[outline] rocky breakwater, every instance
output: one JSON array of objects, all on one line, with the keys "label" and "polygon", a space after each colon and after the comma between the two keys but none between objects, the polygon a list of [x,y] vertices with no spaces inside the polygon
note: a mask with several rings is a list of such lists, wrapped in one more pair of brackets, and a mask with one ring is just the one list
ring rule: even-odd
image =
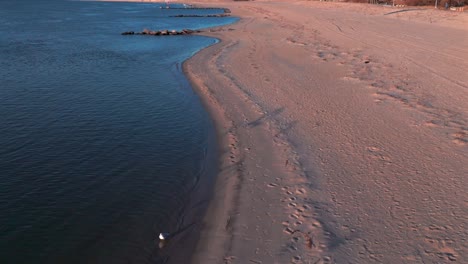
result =
[{"label": "rocky breakwater", "polygon": [[231,15],[224,13],[223,14],[219,14],[203,15],[186,15],[180,14],[182,15],[178,15],[168,16],[171,17],[227,17]]},{"label": "rocky breakwater", "polygon": [[188,10],[186,9],[197,10],[222,10],[224,14],[225,13],[231,13],[231,10],[229,8],[211,7],[196,7],[192,6],[182,7],[172,7],[168,6],[170,7],[160,7],[162,10],[162,8],[171,9],[181,9]]},{"label": "rocky breakwater", "polygon": [[162,30],[154,31],[146,29],[145,29],[141,32],[127,31],[120,34],[123,35],[143,35],[160,36],[179,35],[187,35],[195,33],[199,33],[203,31],[197,30],[184,29],[180,31],[174,30]]}]

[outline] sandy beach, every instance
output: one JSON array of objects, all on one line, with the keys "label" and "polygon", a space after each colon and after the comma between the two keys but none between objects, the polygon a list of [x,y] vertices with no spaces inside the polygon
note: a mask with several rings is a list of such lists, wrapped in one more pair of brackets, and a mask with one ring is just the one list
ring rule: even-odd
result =
[{"label": "sandy beach", "polygon": [[203,1],[192,4],[225,7],[242,19],[236,24],[214,29],[202,34],[219,38],[221,42],[198,53],[184,64],[184,70],[215,122],[220,144],[220,166],[213,197],[204,220],[192,263],[468,263],[468,213],[468,67],[468,14],[414,7],[396,8],[369,5],[304,1]]},{"label": "sandy beach", "polygon": [[223,148],[222,164],[213,200],[193,263],[424,263],[467,262],[467,180],[468,48],[468,16],[464,14],[427,9],[402,12],[398,9],[356,4],[284,1],[222,2],[242,19],[240,23],[209,34],[222,39],[221,43],[198,54],[186,63],[185,70],[216,121]]}]

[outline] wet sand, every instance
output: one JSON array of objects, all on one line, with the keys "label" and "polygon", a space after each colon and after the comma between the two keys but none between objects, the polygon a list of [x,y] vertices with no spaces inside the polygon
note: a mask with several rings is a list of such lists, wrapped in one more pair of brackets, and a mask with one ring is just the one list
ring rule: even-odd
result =
[{"label": "wet sand", "polygon": [[411,10],[366,5],[299,1],[257,1],[251,2],[207,1],[194,4],[226,7],[242,20],[236,24],[214,29],[204,34],[218,38],[223,41],[198,53],[184,64],[184,70],[215,121],[220,143],[220,170],[192,263],[467,263],[468,183],[468,24],[468,14],[427,9]]}]

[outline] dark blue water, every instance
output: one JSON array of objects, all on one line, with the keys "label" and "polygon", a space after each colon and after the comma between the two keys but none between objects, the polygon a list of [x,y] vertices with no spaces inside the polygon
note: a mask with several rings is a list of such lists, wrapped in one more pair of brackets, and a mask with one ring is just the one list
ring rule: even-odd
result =
[{"label": "dark blue water", "polygon": [[148,36],[120,36],[123,31],[150,29],[195,29],[234,22],[234,18],[169,18],[170,15],[194,13],[199,14],[219,13],[221,10],[199,10],[161,9],[157,4],[127,3],[78,2],[54,0],[1,0],[0,5],[0,263],[162,263],[169,255],[159,248],[155,239],[160,231],[173,231],[181,228],[181,218],[189,209],[186,205],[194,198],[193,192],[207,175],[213,162],[210,152],[213,148],[213,128],[207,114],[180,71],[180,63],[200,49],[216,42],[213,38],[197,36],[152,37]]}]

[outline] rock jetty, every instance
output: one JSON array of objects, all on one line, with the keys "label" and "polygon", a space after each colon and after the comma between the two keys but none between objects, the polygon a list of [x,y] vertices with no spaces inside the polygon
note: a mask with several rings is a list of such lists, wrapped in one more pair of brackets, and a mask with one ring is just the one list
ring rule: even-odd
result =
[{"label": "rock jetty", "polygon": [[184,29],[180,31],[174,30],[162,30],[154,31],[147,29],[145,29],[141,32],[127,31],[120,34],[123,35],[145,35],[160,36],[179,35],[187,35],[195,33],[199,33],[203,31],[197,30]]},{"label": "rock jetty", "polygon": [[176,15],[168,16],[171,17],[227,17],[231,15],[224,13],[222,14],[218,14],[202,15],[183,15],[185,14]]},{"label": "rock jetty", "polygon": [[191,6],[193,7],[168,7],[170,8],[164,7],[160,7],[161,9],[165,8],[166,9],[183,9],[188,10],[186,9],[199,10],[222,10],[224,14],[225,13],[231,13],[231,10],[228,8],[210,7],[195,7]]}]

